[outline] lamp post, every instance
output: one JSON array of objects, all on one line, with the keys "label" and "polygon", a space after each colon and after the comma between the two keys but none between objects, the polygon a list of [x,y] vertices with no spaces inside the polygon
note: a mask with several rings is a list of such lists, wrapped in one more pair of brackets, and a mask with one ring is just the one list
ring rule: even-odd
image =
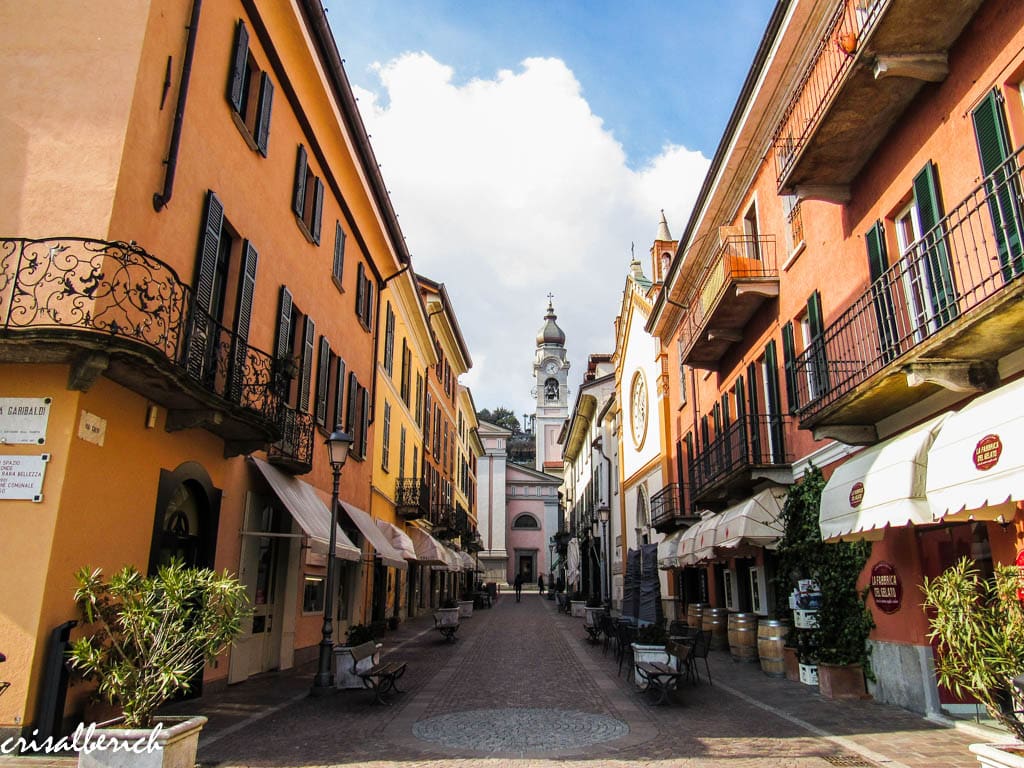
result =
[{"label": "lamp post", "polygon": [[602,601],[606,606],[610,607],[611,603],[608,562],[608,544],[607,527],[610,517],[610,510],[608,506],[602,506],[598,508],[598,514],[601,525],[601,568],[602,590]]},{"label": "lamp post", "polygon": [[335,573],[335,555],[339,489],[341,470],[346,461],[353,440],[352,436],[336,427],[326,441],[333,479],[328,556],[327,557],[327,582],[324,603],[324,617],[322,629],[322,639],[319,645],[318,669],[311,692],[312,695],[323,695],[331,691],[332,680],[331,665],[333,650],[333,604]]}]

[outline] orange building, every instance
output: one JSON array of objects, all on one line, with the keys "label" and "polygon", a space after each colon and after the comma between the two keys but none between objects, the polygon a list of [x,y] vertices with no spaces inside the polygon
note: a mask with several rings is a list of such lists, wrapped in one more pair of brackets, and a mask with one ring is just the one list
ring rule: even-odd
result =
[{"label": "orange building", "polygon": [[899,588],[868,599],[877,626],[871,634],[874,697],[925,713],[973,707],[937,687],[918,586],[966,554],[985,573],[997,562],[1012,563],[1022,550],[1021,482],[1023,432],[1018,417],[1024,356],[1020,309],[1023,222],[1018,154],[1024,138],[1024,5],[1006,0],[934,4],[920,0],[801,0],[777,4],[651,315],[647,329],[660,338],[678,379],[672,386],[672,428],[690,509],[719,510],[680,537],[680,587],[684,601],[763,615],[784,610],[769,593],[779,496],[813,464],[829,479],[822,497],[820,527],[825,540],[866,538],[875,542],[860,584],[881,573]]},{"label": "orange building", "polygon": [[255,614],[232,649],[204,670],[207,688],[311,659],[321,638],[332,480],[323,439],[338,425],[354,436],[351,456],[342,471],[336,640],[366,616],[375,562],[402,570],[407,564],[376,535],[370,518],[376,367],[381,287],[410,261],[320,2],[134,0],[91,7],[54,3],[13,6],[5,12],[5,120],[0,130],[6,176],[0,192],[0,320],[0,584],[0,649],[7,657],[1,675],[12,684],[0,701],[0,730],[14,730],[81,712],[84,688],[55,712],[41,712],[44,661],[52,631],[75,617],[73,571],[85,564],[111,573],[128,562],[147,572],[171,556],[236,573],[248,588]]}]

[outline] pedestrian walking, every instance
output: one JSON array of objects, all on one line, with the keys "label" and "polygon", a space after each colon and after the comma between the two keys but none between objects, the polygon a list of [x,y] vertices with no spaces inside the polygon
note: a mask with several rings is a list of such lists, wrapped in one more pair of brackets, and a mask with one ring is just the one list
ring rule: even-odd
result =
[{"label": "pedestrian walking", "polygon": [[514,586],[516,598],[516,602],[521,602],[521,593],[524,580],[522,573],[517,573],[514,582]]},{"label": "pedestrian walking", "polygon": [[545,592],[545,583],[544,578],[542,573],[538,577],[538,586],[539,592],[542,596]]}]

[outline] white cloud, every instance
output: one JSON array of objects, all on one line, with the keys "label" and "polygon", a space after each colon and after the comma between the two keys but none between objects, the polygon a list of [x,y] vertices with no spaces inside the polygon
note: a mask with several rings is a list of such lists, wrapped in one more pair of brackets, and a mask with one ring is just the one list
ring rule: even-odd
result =
[{"label": "white cloud", "polygon": [[573,364],[570,387],[578,386],[589,353],[613,351],[613,326],[629,262],[631,241],[648,273],[648,251],[657,229],[659,210],[664,208],[674,235],[679,236],[709,163],[702,155],[671,144],[639,171],[630,170],[622,147],[591,110],[572,71],[558,58],[530,58],[517,71],[502,70],[492,79],[476,79],[461,85],[453,84],[454,71],[424,53],[409,53],[376,68],[384,98],[356,86],[362,111],[418,272],[446,284],[476,365],[464,382],[471,386],[478,408],[511,407],[518,415],[532,410],[532,356],[549,292],[555,293],[555,306]]}]

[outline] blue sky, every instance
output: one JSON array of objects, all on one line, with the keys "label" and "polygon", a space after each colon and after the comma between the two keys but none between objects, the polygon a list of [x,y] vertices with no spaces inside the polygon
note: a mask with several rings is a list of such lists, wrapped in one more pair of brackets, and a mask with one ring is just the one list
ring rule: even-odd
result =
[{"label": "blue sky", "polygon": [[474,369],[464,378],[479,408],[509,407],[518,414],[533,410],[531,394],[533,342],[551,291],[572,363],[570,406],[589,353],[613,351],[613,329],[633,245],[645,262],[663,208],[674,236],[681,232],[774,5],[767,0],[647,2],[484,2],[325,0],[328,15],[418,272],[446,284],[474,359]]}]

